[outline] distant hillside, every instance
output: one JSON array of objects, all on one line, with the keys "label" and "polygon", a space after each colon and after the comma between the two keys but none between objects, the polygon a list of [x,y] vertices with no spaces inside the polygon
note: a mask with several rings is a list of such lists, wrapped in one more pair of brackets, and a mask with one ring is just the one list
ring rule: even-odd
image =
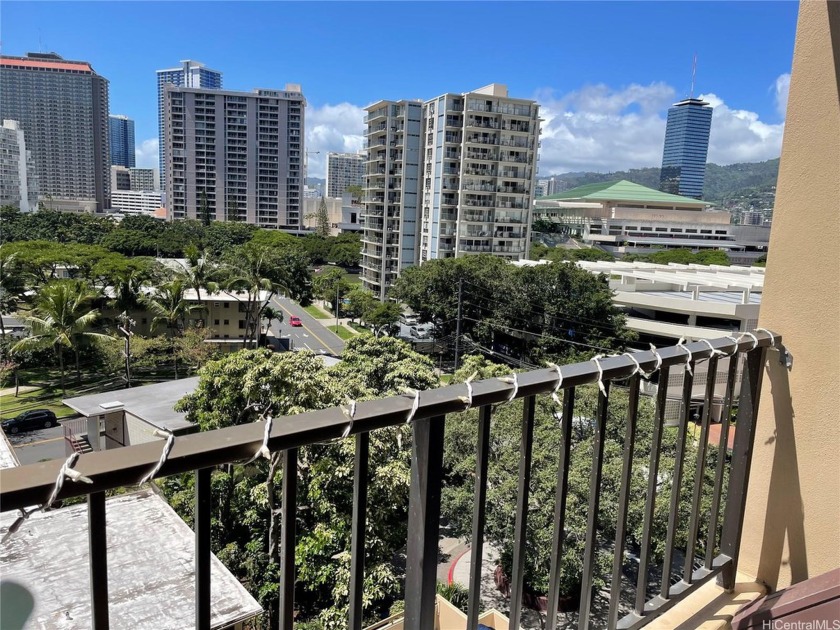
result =
[{"label": "distant hillside", "polygon": [[[779,158],[757,163],[743,163],[721,166],[711,163],[707,164],[704,189],[704,199],[718,201],[728,197],[743,195],[753,192],[766,192],[774,189],[778,173]],[[609,173],[575,172],[554,176],[557,181],[562,182],[562,189],[566,190],[582,185],[623,179],[655,189],[659,187],[660,168],[650,167]]]}]

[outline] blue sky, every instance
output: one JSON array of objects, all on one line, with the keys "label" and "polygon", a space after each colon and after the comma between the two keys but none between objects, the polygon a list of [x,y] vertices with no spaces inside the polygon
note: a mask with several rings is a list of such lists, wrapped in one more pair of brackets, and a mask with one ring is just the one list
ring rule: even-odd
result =
[{"label": "blue sky", "polygon": [[[223,72],[225,88],[281,87],[287,82],[300,83],[308,100],[307,137],[309,150],[355,150],[361,147],[362,107],[381,98],[428,98],[446,92],[464,92],[492,82],[507,83],[512,96],[539,99],[545,119],[540,173],[652,166],[660,161],[666,108],[690,90],[692,56],[698,54],[696,93],[706,95],[715,107],[709,160],[724,163],[774,158],[779,152],[798,5],[793,2],[466,2],[307,2],[5,2],[1,6],[2,53],[16,55],[39,49],[55,51],[66,58],[87,60],[110,81],[111,111],[135,118],[140,161],[153,164],[157,134],[155,71],[191,57]],[[321,175],[322,158],[310,157],[310,174]]]}]

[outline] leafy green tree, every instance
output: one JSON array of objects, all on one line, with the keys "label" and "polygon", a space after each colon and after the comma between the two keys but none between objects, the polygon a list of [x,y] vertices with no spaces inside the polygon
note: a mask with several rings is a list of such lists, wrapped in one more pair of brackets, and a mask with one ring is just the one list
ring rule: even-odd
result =
[{"label": "leafy green tree", "polygon": [[[277,418],[307,410],[336,406],[348,396],[360,400],[398,393],[403,387],[428,388],[438,383],[431,363],[395,339],[375,339],[369,335],[349,341],[341,363],[328,369],[313,352],[273,353],[264,349],[239,351],[204,366],[197,390],[178,405],[203,430],[253,422],[267,411]],[[324,628],[338,628],[346,626],[349,573],[354,440],[343,440],[300,448],[297,475],[298,491],[296,556],[298,623],[318,617]],[[218,507],[212,523],[214,552],[260,601],[268,613],[267,628],[276,625],[280,524],[276,516],[277,496],[282,477],[276,454],[271,461],[260,459],[246,467],[226,467],[213,472],[213,504]],[[379,618],[399,595],[404,572],[398,559],[405,545],[410,458],[410,430],[405,425],[371,432],[369,504],[390,506],[388,510],[370,510],[365,555],[365,613],[369,618]],[[170,503],[184,518],[191,518],[194,493],[192,475],[169,477],[162,484]]]},{"label": "leafy green tree", "polygon": [[356,286],[349,291],[346,296],[348,303],[345,307],[346,314],[350,316],[351,320],[358,319],[362,320],[366,313],[370,312],[377,302],[373,293],[365,289],[360,286]]},{"label": "leafy green tree", "polygon": [[30,335],[20,340],[12,349],[17,350],[42,347],[53,347],[59,362],[62,390],[66,395],[64,350],[68,349],[75,353],[76,379],[80,380],[79,354],[80,346],[84,341],[97,338],[110,339],[108,336],[91,330],[99,316],[99,311],[91,307],[94,295],[86,285],[80,282],[68,281],[56,281],[43,286],[31,314],[23,318],[30,331]]},{"label": "leafy green tree", "polygon": [[284,313],[281,309],[270,306],[265,306],[262,312],[262,318],[267,321],[267,326],[270,331],[273,322],[282,323],[284,320]]},{"label": "leafy green tree", "polygon": [[364,320],[373,328],[374,332],[377,337],[391,330],[398,321],[402,312],[400,305],[393,302],[377,303],[372,308],[364,314]]},{"label": "leafy green tree", "polygon": [[[534,435],[535,444],[530,491],[525,568],[526,588],[538,595],[547,594],[553,531],[557,474],[562,435],[554,412],[559,411],[549,396],[537,398]],[[589,483],[598,392],[597,387],[577,387],[572,430],[572,441],[563,553],[560,563],[560,593],[563,598],[575,597],[579,592],[590,494]],[[503,568],[510,576],[514,539],[513,507],[516,503],[519,451],[521,436],[522,402],[497,407],[491,425],[486,534],[487,540],[500,549]],[[442,511],[450,520],[454,535],[470,535],[474,487],[477,410],[447,417],[444,458],[446,473]],[[612,541],[615,535],[628,399],[626,391],[614,384],[611,390],[605,441],[603,477],[597,527],[599,540]],[[627,545],[637,545],[641,537],[654,416],[654,406],[651,397],[641,396],[632,468]],[[655,508],[652,551],[655,562],[661,561],[669,512],[670,486],[677,446],[676,428],[666,428],[663,434],[659,475],[663,482],[659,487]],[[601,545],[597,553],[596,586],[603,586],[611,574],[612,550],[608,545]],[[689,439],[684,462],[683,498],[690,496],[697,457]],[[709,507],[717,451],[713,447],[704,474],[705,491],[701,511]],[[681,500],[678,523],[689,522],[690,501]],[[677,546],[685,547],[687,537],[686,527],[677,532]],[[705,540],[705,524],[698,540]],[[493,375],[490,365],[483,368]]]},{"label": "leafy green tree", "polygon": [[363,196],[363,188],[358,185],[352,185],[347,187],[346,192],[350,193],[352,200],[356,202],[360,202]]},{"label": "leafy green tree", "polygon": [[343,267],[357,267],[361,259],[361,246],[360,242],[354,243],[348,242],[334,244],[330,249],[328,256],[329,261],[334,263]]},{"label": "leafy green tree", "polygon": [[351,286],[346,277],[346,272],[342,269],[335,267],[331,267],[313,278],[313,294],[318,298],[330,303],[332,306],[333,313],[337,314],[341,299],[350,291]]}]

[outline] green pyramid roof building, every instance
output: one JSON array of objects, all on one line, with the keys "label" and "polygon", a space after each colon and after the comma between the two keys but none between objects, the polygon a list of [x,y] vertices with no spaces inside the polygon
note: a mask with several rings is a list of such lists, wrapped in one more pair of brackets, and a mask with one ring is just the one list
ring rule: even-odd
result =
[{"label": "green pyramid roof building", "polygon": [[634,202],[639,203],[682,204],[696,206],[707,206],[711,204],[692,198],[666,193],[624,180],[605,182],[584,185],[558,194],[540,198],[536,201],[555,200],[582,200],[595,202],[614,201]]}]

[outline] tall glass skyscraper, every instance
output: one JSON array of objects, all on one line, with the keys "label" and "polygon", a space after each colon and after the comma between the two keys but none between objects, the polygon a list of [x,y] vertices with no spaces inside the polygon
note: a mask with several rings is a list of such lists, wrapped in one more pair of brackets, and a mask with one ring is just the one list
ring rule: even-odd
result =
[{"label": "tall glass skyscraper", "polygon": [[673,105],[668,112],[660,184],[660,191],[698,199],[702,197],[713,109],[708,102],[693,98],[688,98]]},{"label": "tall glass skyscraper", "polygon": [[183,60],[180,67],[165,69],[157,71],[157,80],[159,119],[159,161],[161,186],[165,190],[166,183],[165,161],[164,122],[165,114],[164,85],[169,84],[179,86],[197,88],[222,89],[222,73],[205,67],[202,63],[190,60]]},{"label": "tall glass skyscraper", "polygon": [[122,166],[130,168],[135,166],[135,140],[134,121],[123,115],[109,115],[109,122],[110,150],[111,165]]}]

